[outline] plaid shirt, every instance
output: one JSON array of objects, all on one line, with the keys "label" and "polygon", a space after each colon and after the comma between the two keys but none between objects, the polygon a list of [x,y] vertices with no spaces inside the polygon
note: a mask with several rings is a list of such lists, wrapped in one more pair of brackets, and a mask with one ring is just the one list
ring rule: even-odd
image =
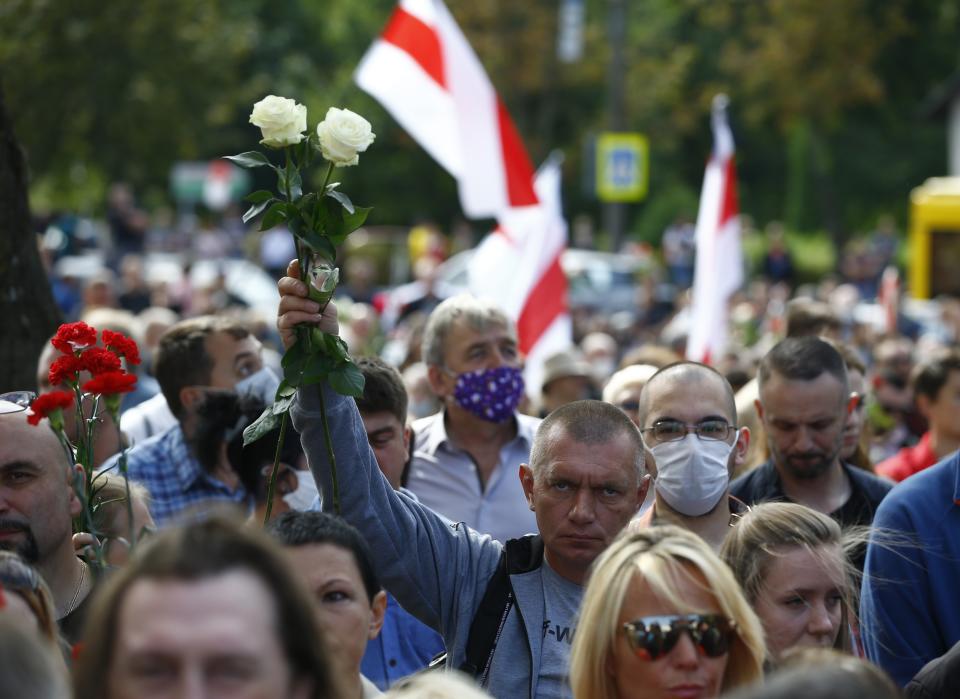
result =
[{"label": "plaid shirt", "polygon": [[[163,527],[172,523],[186,510],[192,510],[193,515],[203,515],[203,503],[214,501],[219,504],[233,502],[249,509],[251,505],[247,492],[241,485],[234,491],[225,484],[209,475],[191,453],[180,425],[176,425],[136,445],[127,452],[127,468],[129,480],[141,483],[148,491],[150,496],[150,511],[158,527]],[[115,470],[118,466],[119,454],[104,464],[103,471]]]}]

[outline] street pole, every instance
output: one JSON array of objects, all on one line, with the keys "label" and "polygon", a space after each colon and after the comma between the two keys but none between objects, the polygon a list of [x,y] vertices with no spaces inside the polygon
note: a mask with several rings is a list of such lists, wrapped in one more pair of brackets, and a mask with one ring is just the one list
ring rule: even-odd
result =
[{"label": "street pole", "polygon": [[[608,0],[608,33],[611,56],[608,72],[607,98],[608,122],[611,131],[621,132],[626,130],[626,118],[624,96],[625,64],[626,12],[626,0]],[[603,227],[610,237],[612,251],[618,252],[623,240],[626,218],[626,203],[607,202],[603,206]]]}]

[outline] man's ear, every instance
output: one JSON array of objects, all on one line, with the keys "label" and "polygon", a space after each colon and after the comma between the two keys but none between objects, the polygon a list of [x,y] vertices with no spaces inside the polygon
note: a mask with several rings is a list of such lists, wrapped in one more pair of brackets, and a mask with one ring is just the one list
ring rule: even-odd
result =
[{"label": "man's ear", "polygon": [[427,376],[431,389],[441,400],[445,398],[448,392],[447,387],[447,381],[448,377],[446,373],[440,366],[434,365],[429,365]]},{"label": "man's ear", "polygon": [[734,463],[741,466],[745,461],[749,448],[751,438],[751,434],[749,428],[744,426],[739,429],[738,437],[734,445]]},{"label": "man's ear", "polygon": [[180,402],[186,412],[193,412],[198,404],[204,399],[204,390],[195,386],[188,386],[180,389],[179,394]]},{"label": "man's ear", "polygon": [[534,503],[533,494],[535,478],[532,468],[527,464],[521,464],[519,468],[519,478],[529,507],[531,511],[535,511],[535,507]]},{"label": "man's ear", "polygon": [[762,422],[764,418],[764,411],[763,406],[759,398],[754,400],[754,405],[757,413],[758,419]]},{"label": "man's ear", "polygon": [[637,510],[639,510],[645,500],[652,482],[652,476],[648,473],[641,476],[639,485],[637,491]]},{"label": "man's ear", "polygon": [[387,605],[387,599],[386,592],[382,590],[374,596],[371,605],[372,614],[368,634],[368,639],[375,639],[380,633],[384,622]]},{"label": "man's ear", "polygon": [[404,427],[403,436],[403,440],[404,452],[408,454],[410,453],[410,446],[412,434],[412,430],[409,425]]},{"label": "man's ear", "polygon": [[929,420],[929,416],[933,401],[927,395],[919,394],[915,398],[915,404],[920,415]]}]

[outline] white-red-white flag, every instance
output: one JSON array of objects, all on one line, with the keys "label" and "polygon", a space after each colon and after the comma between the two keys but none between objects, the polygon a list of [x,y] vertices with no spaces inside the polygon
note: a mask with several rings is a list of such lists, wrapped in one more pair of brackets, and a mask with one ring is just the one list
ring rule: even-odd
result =
[{"label": "white-red-white flag", "polygon": [[[403,127],[441,166],[457,179],[463,213],[472,218],[497,218],[500,227],[481,244],[471,264],[471,289],[477,294],[492,298],[517,320],[520,346],[531,368],[546,351],[556,351],[572,344],[567,304],[566,281],[558,260],[567,239],[559,204],[559,170],[554,169],[535,185],[533,167],[517,131],[475,53],[441,0],[401,0],[384,30],[362,59],[356,74],[357,83],[380,102]],[[528,386],[535,391],[540,386],[528,377]]]},{"label": "white-red-white flag", "polygon": [[690,312],[690,325],[686,353],[688,359],[709,364],[718,361],[726,347],[728,332],[728,302],[730,297],[743,283],[743,266],[734,156],[734,143],[725,112],[729,101],[725,95],[718,95],[714,98],[712,110],[713,149],[706,167],[696,226],[695,270]]}]

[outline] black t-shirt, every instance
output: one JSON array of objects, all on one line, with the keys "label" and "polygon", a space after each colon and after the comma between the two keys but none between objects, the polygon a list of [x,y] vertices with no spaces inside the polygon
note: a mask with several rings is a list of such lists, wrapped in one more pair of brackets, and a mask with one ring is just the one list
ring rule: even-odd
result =
[{"label": "black t-shirt", "polygon": [[[851,486],[851,495],[841,507],[830,514],[843,528],[871,525],[878,506],[892,487],[892,484],[861,469],[845,464],[841,464]],[[771,501],[792,502],[783,492],[780,476],[771,459],[763,464],[734,480],[731,484],[730,491],[731,495],[749,505]],[[850,553],[851,562],[860,570],[864,567],[866,548],[864,544]]]}]

